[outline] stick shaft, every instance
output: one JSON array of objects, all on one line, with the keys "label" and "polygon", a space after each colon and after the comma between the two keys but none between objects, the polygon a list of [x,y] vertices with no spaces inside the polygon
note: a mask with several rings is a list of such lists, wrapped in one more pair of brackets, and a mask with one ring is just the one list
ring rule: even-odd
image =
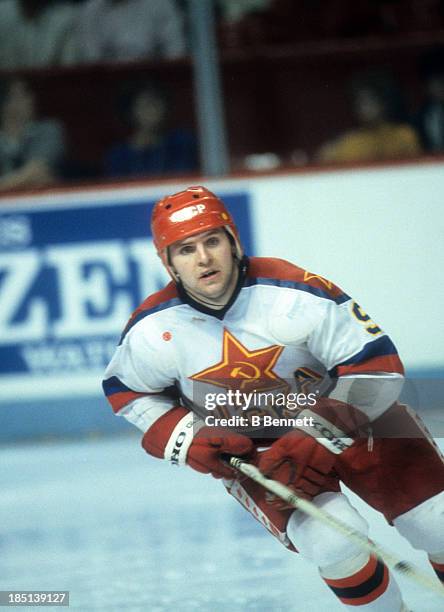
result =
[{"label": "stick shaft", "polygon": [[431,590],[444,597],[444,588],[434,577],[427,575],[417,568],[403,561],[398,557],[387,551],[378,545],[368,540],[367,536],[356,530],[306,499],[300,497],[289,488],[277,481],[265,477],[258,468],[236,457],[232,457],[229,462],[232,467],[261,485],[268,490],[276,495],[295,508],[329,526],[333,529],[341,533],[359,546],[384,561],[388,567],[399,572],[415,581],[424,587]]}]

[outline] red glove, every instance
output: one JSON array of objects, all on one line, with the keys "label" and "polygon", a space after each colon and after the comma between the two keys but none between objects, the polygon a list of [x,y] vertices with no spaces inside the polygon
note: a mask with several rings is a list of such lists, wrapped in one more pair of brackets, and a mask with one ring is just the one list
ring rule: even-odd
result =
[{"label": "red glove", "polygon": [[243,435],[228,430],[224,428],[212,427],[202,427],[194,437],[187,454],[186,463],[199,472],[204,473],[211,473],[214,478],[233,478],[235,471],[221,460],[221,455],[225,454],[237,456],[243,456],[247,455],[252,456],[255,450],[251,439]]},{"label": "red glove", "polygon": [[236,472],[221,460],[221,455],[226,454],[238,456],[249,455],[249,459],[255,456],[255,448],[251,439],[243,435],[233,432],[226,428],[207,426],[202,428],[202,422],[190,411],[182,407],[177,407],[172,409],[155,421],[145,434],[142,440],[142,446],[150,454],[156,457],[165,459],[176,465],[188,464],[194,469],[202,473],[210,473],[217,478],[232,478]]},{"label": "red glove", "polygon": [[[286,434],[278,440],[266,451],[260,457],[258,467],[266,475],[292,488],[302,497],[310,499],[319,493],[323,487],[327,485],[337,457],[354,443],[353,435],[349,432],[357,433],[358,429],[367,423],[367,417],[358,410],[347,404],[327,398],[320,398],[312,409],[305,409],[298,414],[299,418],[307,416],[312,419],[312,425],[298,428]],[[275,497],[271,495],[270,500],[273,504],[282,509],[288,507],[284,502],[276,501]]]},{"label": "red glove", "polygon": [[[258,465],[259,469],[267,476],[284,484],[295,490],[298,495],[307,499],[314,497],[327,483],[329,474],[333,467],[337,456],[322,446],[315,438],[297,430],[293,430],[278,440],[266,451],[261,454]],[[279,500],[273,496],[269,496],[269,502],[281,509],[289,508],[285,502]]]}]

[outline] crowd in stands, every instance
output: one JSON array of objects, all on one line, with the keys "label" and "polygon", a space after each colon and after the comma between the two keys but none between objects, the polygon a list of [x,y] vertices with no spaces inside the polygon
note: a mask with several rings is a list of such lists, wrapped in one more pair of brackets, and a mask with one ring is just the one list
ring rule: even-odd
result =
[{"label": "crowd in stands", "polygon": [[395,78],[388,72],[375,71],[367,73],[361,73],[351,80],[349,92],[349,107],[354,120],[354,127],[334,140],[323,144],[319,149],[314,160],[321,163],[364,162],[383,161],[412,158],[425,154],[444,154],[444,45],[425,53],[420,62],[420,79],[422,83],[422,102],[417,112],[412,112],[407,109],[404,93],[398,85]]},{"label": "crowd in stands", "polygon": [[396,86],[394,80],[386,73],[371,73],[358,76],[351,81],[350,88],[350,110],[354,117],[355,127],[344,134],[339,135],[334,141],[326,143],[321,147],[316,158],[322,163],[360,162],[379,161],[417,157],[423,152],[418,135],[413,126],[409,125],[400,90]]},{"label": "crowd in stands", "polygon": [[170,110],[170,93],[160,83],[148,82],[129,84],[125,86],[118,99],[118,114],[131,130],[126,141],[115,144],[105,155],[104,166],[104,175],[110,178],[160,176],[171,173],[180,174],[196,172],[198,168],[198,159],[197,142],[192,132],[183,128],[169,128],[168,117]]},{"label": "crowd in stands", "polygon": [[61,123],[53,119],[40,120],[37,115],[35,94],[26,82],[16,77],[3,82],[0,91],[0,191],[50,185],[56,181],[59,175],[59,168],[65,153],[65,144],[64,131]]},{"label": "crowd in stands", "polygon": [[423,103],[416,117],[415,124],[425,150],[431,153],[444,153],[444,46],[426,54],[423,58],[421,64],[421,74],[424,91],[424,98]]},{"label": "crowd in stands", "polygon": [[85,63],[127,61],[158,57],[170,59],[183,56],[186,52],[183,10],[172,0],[0,0],[0,69],[16,70],[22,68],[75,65]]},{"label": "crowd in stands", "polygon": [[[38,116],[38,92],[25,79],[30,70],[49,69],[63,70],[90,65],[117,64],[186,58],[190,47],[186,0],[0,0],[0,191],[48,185],[73,176],[66,126],[56,118]],[[298,44],[306,42],[370,37],[442,30],[444,26],[444,0],[214,0],[218,27],[217,33],[222,50],[247,49],[255,45]],[[444,52],[444,47],[423,54],[419,76],[424,89],[420,109],[406,108],[402,90],[388,72],[375,71],[356,75],[351,81],[349,91],[344,93],[344,103],[350,110],[350,125],[348,130],[318,145],[314,155],[300,150],[296,141],[294,158],[300,163],[324,163],[361,162],[410,158],[426,153],[444,153]],[[102,152],[95,178],[157,177],[170,174],[193,173],[199,171],[197,138],[191,129],[171,122],[171,109],[178,102],[165,84],[148,77],[136,82],[120,83],[110,104],[122,125],[124,137]]]},{"label": "crowd in stands", "polygon": [[[175,58],[184,56],[189,48],[187,16],[187,0],[0,0],[0,70],[38,67],[75,65],[80,63],[129,61],[147,58]],[[365,36],[394,36],[412,32],[436,30],[444,27],[444,2],[440,0],[214,0],[219,27],[219,41],[223,47],[245,47],[250,45],[290,44],[329,39],[348,39]]]}]

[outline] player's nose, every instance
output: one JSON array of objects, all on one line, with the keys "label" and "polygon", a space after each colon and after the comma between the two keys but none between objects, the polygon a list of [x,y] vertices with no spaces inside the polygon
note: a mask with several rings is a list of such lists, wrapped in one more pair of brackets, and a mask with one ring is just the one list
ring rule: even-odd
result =
[{"label": "player's nose", "polygon": [[199,265],[208,265],[208,264],[211,260],[211,254],[210,252],[205,245],[201,244],[196,246],[196,252]]}]

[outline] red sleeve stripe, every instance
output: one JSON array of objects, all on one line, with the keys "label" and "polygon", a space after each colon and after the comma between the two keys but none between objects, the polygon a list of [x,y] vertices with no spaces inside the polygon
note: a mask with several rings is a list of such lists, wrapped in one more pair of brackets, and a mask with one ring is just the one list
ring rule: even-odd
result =
[{"label": "red sleeve stripe", "polygon": [[[403,368],[401,363],[395,346],[388,336],[384,335],[376,339],[369,341],[359,352],[346,360],[338,364],[329,371],[329,375],[334,378],[348,372],[385,371],[403,373]],[[384,367],[379,366],[383,363]]]},{"label": "red sleeve stripe", "polygon": [[118,377],[114,376],[103,381],[102,386],[105,394],[112,407],[114,412],[118,412],[126,405],[139,397],[150,395],[158,395],[158,393],[135,392],[124,384]]},{"label": "red sleeve stripe", "polygon": [[107,398],[111,405],[114,412],[117,413],[125,406],[137,398],[142,396],[146,396],[147,394],[135,392],[131,391],[116,393],[112,395],[107,397]]},{"label": "red sleeve stripe", "polygon": [[438,563],[431,561],[430,562],[433,568],[439,579],[443,582],[444,582],[444,563]]},{"label": "red sleeve stripe", "polygon": [[434,569],[444,573],[444,563],[440,563],[432,561],[430,561],[431,564]]},{"label": "red sleeve stripe", "polygon": [[335,377],[343,376],[347,374],[362,373],[383,372],[398,373],[402,375],[404,374],[404,369],[398,355],[387,355],[385,356],[375,357],[357,364],[338,366],[335,369]]}]

